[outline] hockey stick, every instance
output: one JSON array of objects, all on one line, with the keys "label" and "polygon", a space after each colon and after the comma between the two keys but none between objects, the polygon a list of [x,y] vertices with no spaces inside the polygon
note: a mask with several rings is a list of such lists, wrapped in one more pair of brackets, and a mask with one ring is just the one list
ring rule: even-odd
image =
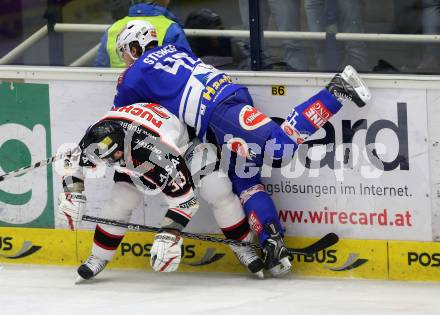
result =
[{"label": "hockey stick", "polygon": [[[288,248],[289,254],[297,254],[310,255],[325,249],[337,243],[339,239],[335,233],[329,233],[314,243],[304,248]],[[98,223],[120,227],[133,231],[159,232],[163,230],[161,228],[135,224],[125,223],[117,221],[101,218],[91,216],[83,215],[82,220],[90,222]],[[217,243],[239,246],[249,246],[261,250],[261,246],[248,242],[243,242],[231,239],[227,239],[219,238],[207,235],[187,232],[181,232],[181,236],[192,239]]]},{"label": "hockey stick", "polygon": [[10,172],[2,175],[0,175],[0,182],[5,181],[9,179],[26,173],[40,167],[48,165],[54,162],[69,156],[78,156],[79,150],[78,152],[78,147],[74,149],[74,150],[61,153],[62,154],[55,155],[44,160],[38,162],[32,165],[26,166]]}]

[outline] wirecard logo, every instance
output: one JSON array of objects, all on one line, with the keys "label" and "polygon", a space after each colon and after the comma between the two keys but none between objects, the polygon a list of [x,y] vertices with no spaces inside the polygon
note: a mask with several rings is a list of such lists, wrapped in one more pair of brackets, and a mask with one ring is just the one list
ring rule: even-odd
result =
[{"label": "wirecard logo", "polygon": [[[11,259],[18,259],[23,258],[29,256],[33,254],[42,248],[42,246],[34,245],[33,245],[31,241],[25,241],[22,246],[20,250],[16,253],[11,255],[0,254],[1,259],[2,258]],[[12,244],[10,241],[13,239],[10,237],[3,237],[5,238],[0,238],[1,244],[0,249],[2,249],[5,251],[12,250]]]}]

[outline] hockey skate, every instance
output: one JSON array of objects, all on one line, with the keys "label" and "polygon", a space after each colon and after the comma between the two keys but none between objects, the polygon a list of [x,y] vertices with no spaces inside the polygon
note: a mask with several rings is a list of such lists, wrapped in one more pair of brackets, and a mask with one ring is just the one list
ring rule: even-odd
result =
[{"label": "hockey skate", "polygon": [[[236,246],[232,245],[230,246],[233,251],[235,255],[243,266],[251,273],[255,276],[261,279],[265,278],[263,273],[264,265],[263,260],[259,256],[255,248],[247,246]],[[251,236],[250,240],[244,240],[247,241],[251,241],[252,237]]]},{"label": "hockey skate", "polygon": [[266,269],[269,270],[274,277],[280,277],[285,275],[289,273],[291,269],[291,264],[289,260],[289,254],[287,249],[284,244],[282,237],[278,231],[274,223],[269,223],[265,225],[265,230],[269,233],[270,237],[267,239],[263,248],[263,259]]},{"label": "hockey skate", "polygon": [[349,65],[345,67],[343,72],[335,75],[326,87],[326,89],[340,101],[349,100],[355,103],[359,107],[363,107],[371,98],[371,94],[368,88],[357,72],[352,66]]},{"label": "hockey skate", "polygon": [[88,280],[94,277],[104,269],[108,263],[108,261],[100,258],[91,254],[84,263],[80,265],[77,271],[79,276],[78,277],[75,283],[79,283],[85,280]]}]

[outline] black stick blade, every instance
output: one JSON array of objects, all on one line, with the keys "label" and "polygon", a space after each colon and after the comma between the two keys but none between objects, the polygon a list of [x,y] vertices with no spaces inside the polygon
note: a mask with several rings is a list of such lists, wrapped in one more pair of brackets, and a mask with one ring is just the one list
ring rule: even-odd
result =
[{"label": "black stick blade", "polygon": [[323,250],[335,244],[339,241],[339,237],[334,233],[329,233],[314,243],[306,247],[302,248],[288,248],[289,253],[294,254],[299,254],[310,255]]}]

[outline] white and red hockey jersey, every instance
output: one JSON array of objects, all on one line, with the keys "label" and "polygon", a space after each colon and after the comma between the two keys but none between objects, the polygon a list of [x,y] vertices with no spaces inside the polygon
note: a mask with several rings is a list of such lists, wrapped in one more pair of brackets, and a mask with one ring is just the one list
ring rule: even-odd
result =
[{"label": "white and red hockey jersey", "polygon": [[[174,115],[160,105],[153,103],[138,103],[129,106],[114,108],[105,114],[99,121],[108,120],[116,122],[122,126],[125,131],[124,152],[124,157],[115,167],[115,181],[124,181],[132,183],[140,190],[157,191],[163,193],[169,204],[169,209],[165,216],[173,221],[171,225],[180,229],[184,228],[198,209],[198,202],[195,196],[191,174],[182,156],[189,141],[187,129]],[[84,167],[95,167],[94,163],[88,159],[86,155],[82,154],[79,162],[79,166],[71,175],[62,179],[65,190],[69,191],[69,185],[78,181],[84,181]]]}]

